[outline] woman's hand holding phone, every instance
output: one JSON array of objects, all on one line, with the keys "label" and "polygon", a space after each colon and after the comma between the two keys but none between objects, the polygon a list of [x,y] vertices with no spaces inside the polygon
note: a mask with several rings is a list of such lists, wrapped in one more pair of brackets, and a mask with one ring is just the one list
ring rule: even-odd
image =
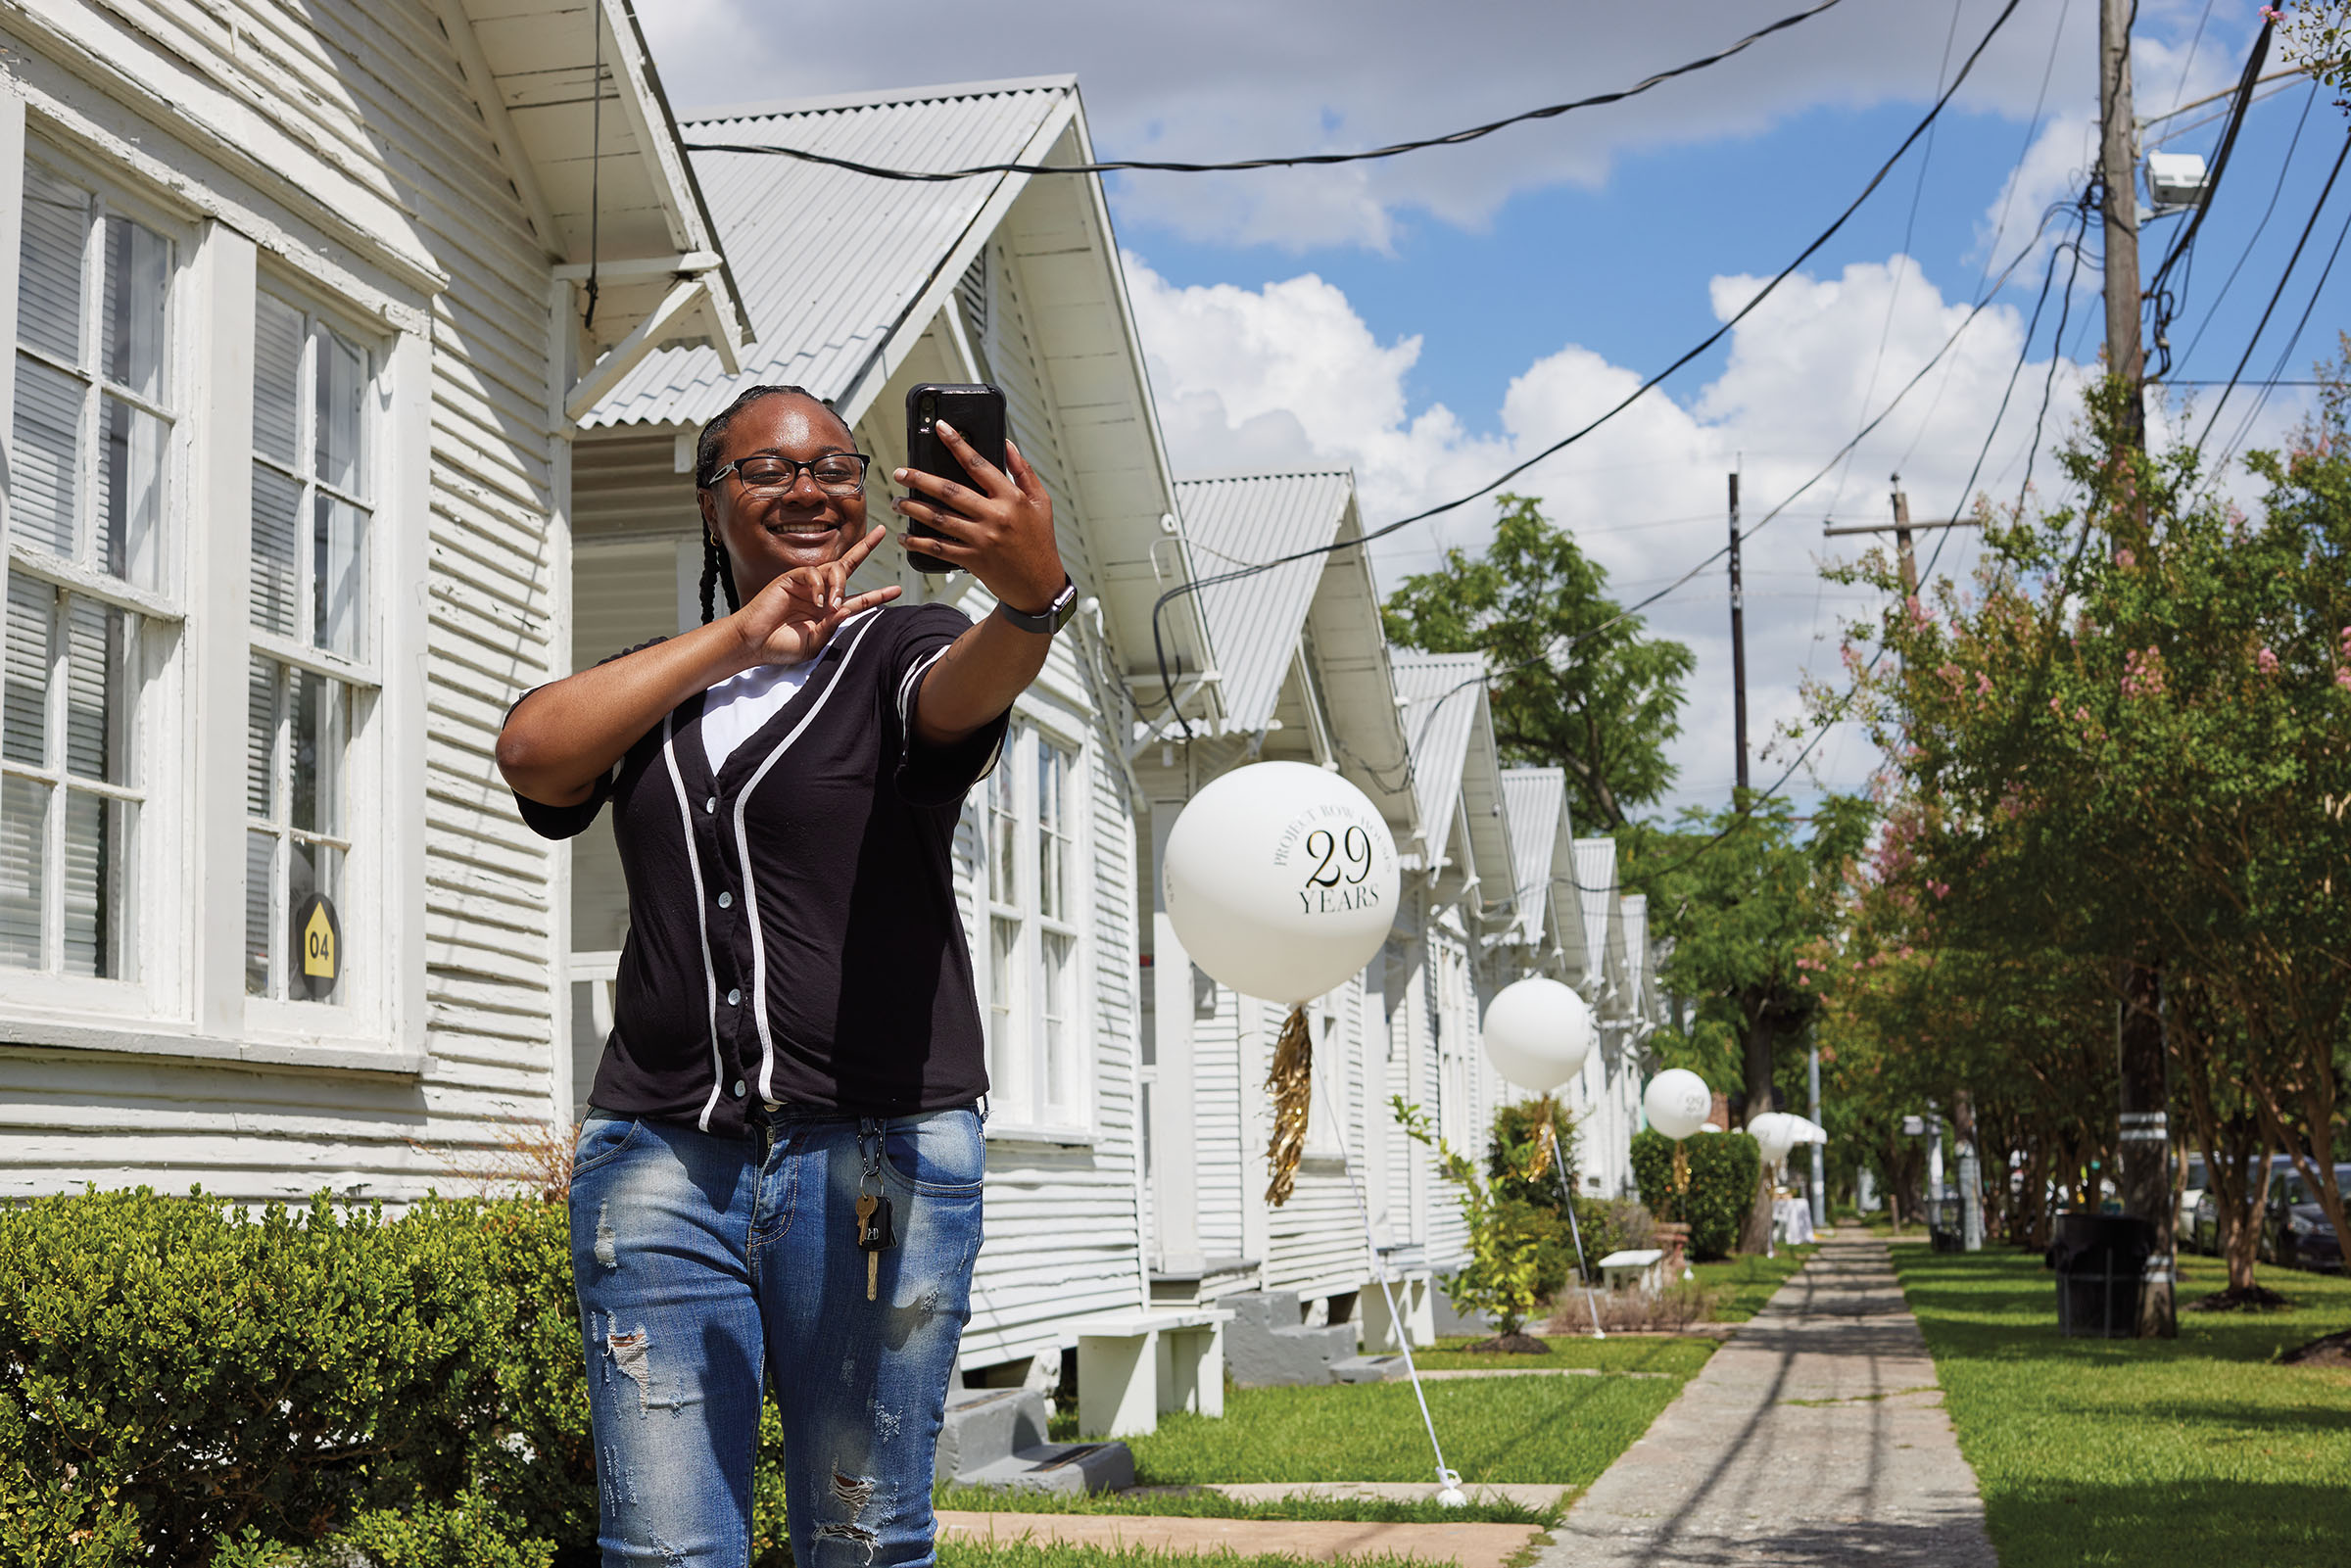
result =
[{"label": "woman's hand holding phone", "polygon": [[915,493],[892,501],[897,512],[935,530],[936,537],[901,537],[901,543],[972,573],[999,602],[1030,614],[1048,608],[1067,581],[1054,535],[1052,501],[1043,484],[1010,440],[1006,444],[1006,469],[992,464],[948,424],[940,420],[933,428],[979,489],[917,469],[898,467],[892,477]]}]

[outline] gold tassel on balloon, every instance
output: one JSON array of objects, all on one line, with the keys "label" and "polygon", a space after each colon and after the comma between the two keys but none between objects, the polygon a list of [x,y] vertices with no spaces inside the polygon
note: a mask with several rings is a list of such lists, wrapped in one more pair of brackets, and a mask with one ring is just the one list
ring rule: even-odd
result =
[{"label": "gold tassel on balloon", "polygon": [[1302,1155],[1311,1113],[1312,1069],[1312,1039],[1302,1005],[1289,1011],[1278,1037],[1266,1087],[1272,1094],[1273,1125],[1266,1156],[1272,1175],[1265,1197],[1270,1207],[1282,1207],[1293,1190],[1295,1172]]},{"label": "gold tassel on balloon", "polygon": [[1540,1122],[1536,1132],[1526,1177],[1530,1181],[1538,1180],[1550,1170],[1558,1155],[1557,1134],[1555,1122],[1556,1111],[1552,1098],[1546,1095],[1539,1103]]}]

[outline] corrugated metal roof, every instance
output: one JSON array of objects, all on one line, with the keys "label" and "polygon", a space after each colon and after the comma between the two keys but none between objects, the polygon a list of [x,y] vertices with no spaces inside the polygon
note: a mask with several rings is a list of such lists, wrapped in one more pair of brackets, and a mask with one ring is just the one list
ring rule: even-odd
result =
[{"label": "corrugated metal roof", "polygon": [[1500,782],[1514,858],[1513,879],[1521,941],[1543,942],[1554,866],[1554,853],[1564,818],[1565,778],[1564,769],[1524,767],[1502,771]]},{"label": "corrugated metal roof", "polygon": [[[1197,554],[1195,567],[1204,577],[1331,544],[1347,506],[1352,479],[1344,470],[1237,476],[1177,482],[1176,489],[1183,529]],[[1234,581],[1206,587],[1199,594],[1223,686],[1227,721],[1243,731],[1259,731],[1272,716],[1327,558],[1315,555]]]},{"label": "corrugated metal roof", "polygon": [[1628,893],[1622,897],[1620,905],[1622,916],[1628,989],[1632,994],[1634,1010],[1641,1011],[1646,1000],[1645,991],[1648,980],[1648,900],[1646,895]]},{"label": "corrugated metal roof", "polygon": [[1611,935],[1620,935],[1621,928],[1617,914],[1619,898],[1616,882],[1616,846],[1612,837],[1575,838],[1574,859],[1584,919],[1586,976],[1596,981],[1605,981]]},{"label": "corrugated metal roof", "polygon": [[[740,374],[729,376],[709,348],[671,350],[650,356],[591,410],[581,424],[699,423],[747,386],[763,383],[798,384],[826,399],[847,394],[1010,175],[932,183],[890,182],[774,155],[698,152],[690,154],[758,340]],[[920,169],[1015,161],[1077,91],[1072,77],[791,102],[684,123],[683,140],[791,146],[868,163]]]},{"label": "corrugated metal roof", "polygon": [[1454,819],[1468,746],[1479,705],[1486,701],[1482,679],[1487,667],[1482,653],[1435,654],[1398,650],[1392,659],[1399,697],[1403,700],[1415,792],[1424,839],[1431,858],[1442,856]]}]

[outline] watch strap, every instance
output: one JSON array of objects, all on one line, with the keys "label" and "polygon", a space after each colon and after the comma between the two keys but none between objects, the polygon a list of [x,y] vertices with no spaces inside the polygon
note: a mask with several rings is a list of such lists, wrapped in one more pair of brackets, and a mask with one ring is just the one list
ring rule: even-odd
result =
[{"label": "watch strap", "polygon": [[1021,611],[999,601],[993,611],[1019,629],[1035,634],[1051,636],[1070,620],[1075,613],[1079,596],[1075,583],[1065,576],[1065,586],[1044,610],[1034,613]]}]

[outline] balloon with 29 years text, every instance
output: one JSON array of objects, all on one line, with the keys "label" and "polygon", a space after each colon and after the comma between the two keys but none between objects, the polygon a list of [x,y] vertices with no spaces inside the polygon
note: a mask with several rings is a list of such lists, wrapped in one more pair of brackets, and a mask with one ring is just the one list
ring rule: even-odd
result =
[{"label": "balloon with 29 years text", "polygon": [[1166,911],[1188,957],[1214,979],[1235,991],[1276,1003],[1299,1005],[1340,986],[1381,950],[1397,907],[1401,873],[1392,833],[1368,796],[1332,771],[1293,762],[1262,762],[1232,770],[1205,786],[1183,808],[1167,840],[1163,879]]},{"label": "balloon with 29 years text", "polygon": [[1548,1094],[1575,1078],[1597,1041],[1591,1007],[1579,993],[1558,980],[1537,976],[1519,979],[1502,988],[1487,1005],[1480,1037],[1490,1063],[1507,1082],[1536,1094]]}]

